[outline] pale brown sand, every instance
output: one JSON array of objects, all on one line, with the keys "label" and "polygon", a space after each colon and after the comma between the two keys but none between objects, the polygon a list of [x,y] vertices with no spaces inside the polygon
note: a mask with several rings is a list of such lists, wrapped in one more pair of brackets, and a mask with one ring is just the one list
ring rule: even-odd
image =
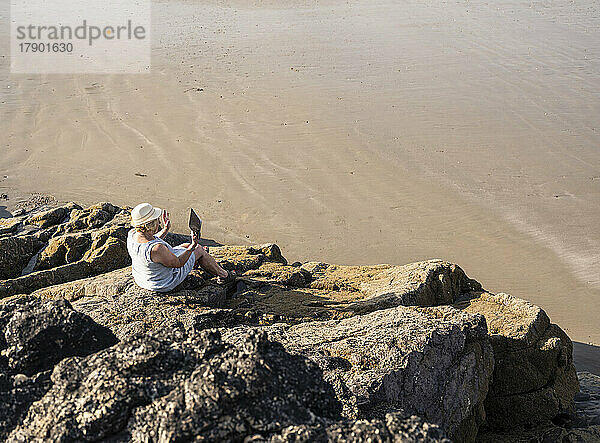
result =
[{"label": "pale brown sand", "polygon": [[205,220],[205,235],[225,243],[277,241],[290,260],[319,260],[345,264],[402,263],[435,257],[455,261],[489,290],[507,292],[540,305],[577,341],[600,344],[599,216],[600,188],[600,67],[599,10],[595,2],[481,2],[308,1],[232,2],[185,2],[175,0],[153,4],[154,41],[152,74],[144,76],[8,75],[7,30],[3,20],[0,51],[4,81],[0,84],[1,175],[9,176],[1,185],[25,191],[41,191],[85,204],[105,199],[121,205],[147,201],[170,209],[177,229],[183,229],[187,207],[194,206]]}]

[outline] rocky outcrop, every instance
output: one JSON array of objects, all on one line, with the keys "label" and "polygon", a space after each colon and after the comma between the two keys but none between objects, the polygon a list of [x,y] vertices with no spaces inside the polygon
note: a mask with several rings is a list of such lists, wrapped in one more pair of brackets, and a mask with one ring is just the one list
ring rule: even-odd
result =
[{"label": "rocky outcrop", "polygon": [[[336,393],[344,405],[345,416],[352,418],[377,416],[391,409],[401,409],[407,413],[417,415],[439,425],[459,441],[472,441],[484,416],[483,407],[493,369],[493,357],[483,316],[465,314],[450,307],[420,308],[397,307],[347,319],[304,323],[292,326],[276,325],[265,328],[271,340],[281,342],[291,352],[306,356],[318,363],[328,380],[336,387]],[[239,334],[245,334],[245,326],[223,331],[225,339],[233,343],[239,343]]]},{"label": "rocky outcrop", "polygon": [[91,235],[87,233],[85,234],[77,234],[65,235],[51,238],[49,244],[41,253],[36,265],[35,269],[40,270],[49,269],[70,263],[78,262],[91,245]]},{"label": "rocky outcrop", "polygon": [[[478,283],[468,278],[459,266],[438,260],[433,260],[402,266],[338,266],[319,263],[310,263],[300,266],[289,266],[276,244],[266,244],[252,247],[232,246],[210,247],[210,253],[227,269],[235,269],[242,278],[228,306],[242,316],[262,322],[285,321],[294,322],[321,319],[341,318],[401,305],[433,306],[452,302],[466,292],[481,287]],[[93,243],[82,259],[70,264],[68,254],[74,259],[81,254],[83,248],[75,248],[71,253],[66,242],[85,244],[88,234],[84,232],[73,235],[55,237],[43,253],[40,263],[67,263],[53,268],[48,272],[37,272],[13,281],[0,283],[0,294],[28,293],[34,290],[103,273],[108,269],[126,266],[128,258],[124,244],[112,239],[110,245],[114,250],[106,251]],[[111,235],[121,241],[126,234],[126,229],[119,223]],[[74,285],[79,288],[90,284],[95,288],[107,284],[112,278],[99,278],[102,283],[97,284],[92,281]],[[171,236],[171,243],[178,244],[187,238],[183,236]],[[58,286],[52,293],[73,292]],[[120,274],[116,274],[115,285],[121,279]],[[98,236],[106,230],[92,231]],[[92,264],[100,264],[94,270]],[[99,256],[90,257],[92,252]]]},{"label": "rocky outcrop", "polygon": [[8,219],[0,218],[0,236],[8,234],[11,235],[17,232],[21,225],[23,218],[21,217],[13,217]]},{"label": "rocky outcrop", "polygon": [[[174,327],[193,328],[196,323],[213,308],[217,308],[223,306],[225,302],[225,288],[211,282],[206,283],[198,276],[198,286],[193,290],[179,288],[167,295],[139,288],[134,282],[129,268],[100,276],[95,279],[89,279],[86,284],[78,289],[73,285],[75,292],[87,294],[73,302],[73,306],[80,311],[87,314],[99,323],[112,329],[120,339],[135,333],[156,330],[163,330]],[[102,279],[111,280],[109,286],[102,285]]]},{"label": "rocky outcrop", "polygon": [[117,238],[111,237],[97,249],[88,251],[81,260],[74,263],[70,263],[46,270],[37,271],[17,278],[0,281],[0,299],[16,294],[26,294],[45,287],[101,274],[108,271],[121,268],[130,264],[130,260],[125,243]]},{"label": "rocky outcrop", "polygon": [[4,439],[8,433],[21,421],[31,404],[42,397],[51,386],[50,371],[56,363],[67,357],[89,355],[116,343],[116,337],[106,328],[98,325],[87,316],[74,310],[65,300],[46,301],[33,297],[21,297],[0,305],[0,348],[2,357],[0,359],[0,397],[2,404],[0,411],[0,438]]},{"label": "rocky outcrop", "polygon": [[60,224],[68,217],[73,209],[82,209],[77,205],[72,204],[72,205],[57,207],[33,214],[26,219],[25,224],[34,225],[40,228],[46,228]]},{"label": "rocky outcrop", "polygon": [[383,419],[361,420],[349,420],[340,422],[328,423],[327,422],[312,426],[304,425],[287,427],[281,433],[271,436],[267,441],[271,443],[280,443],[293,442],[298,443],[321,442],[345,442],[352,443],[375,442],[390,443],[394,442],[413,443],[430,443],[435,442],[450,443],[449,439],[445,438],[442,430],[437,426],[426,422],[418,416],[405,417],[401,414],[395,413],[387,413]]},{"label": "rocky outcrop", "polygon": [[56,234],[61,235],[67,233],[97,229],[105,225],[109,222],[113,220],[116,215],[125,212],[128,216],[121,220],[129,225],[128,212],[119,207],[106,202],[102,202],[91,206],[85,209],[78,207],[71,212],[69,220],[65,223],[60,225],[57,230]]},{"label": "rocky outcrop", "polygon": [[307,270],[313,269],[314,278],[311,284],[311,288],[352,293],[357,292],[361,294],[347,307],[354,312],[360,314],[397,306],[434,306],[452,303],[465,292],[481,289],[481,285],[474,280],[468,278],[462,269],[455,264],[439,260],[431,260],[400,266],[381,265],[377,266],[343,266],[329,265],[322,263],[308,263],[302,267]]},{"label": "rocky outcrop", "polygon": [[[130,265],[130,260],[126,247],[126,238],[129,225],[129,212],[108,203],[100,203],[85,209],[73,204],[51,209],[28,216],[25,220],[22,232],[16,231],[13,236],[0,238],[0,294],[0,298],[22,293],[31,293],[37,289],[100,274]],[[22,274],[24,269],[39,251],[40,253],[32,268],[34,272]]]},{"label": "rocky outcrop", "polygon": [[563,413],[571,414],[575,412],[574,396],[580,390],[572,357],[573,348],[570,338],[556,325],[551,323],[545,312],[537,306],[506,294],[493,294],[482,292],[472,294],[459,304],[465,311],[484,315],[488,325],[491,342],[494,350],[495,365],[493,380],[486,401],[486,407],[488,426],[494,429],[524,425],[534,425],[546,422]]},{"label": "rocky outcrop", "polygon": [[[110,328],[120,337],[125,337],[133,332],[143,332],[156,329],[161,330],[166,327],[182,325],[186,327],[199,329],[237,322],[234,318],[239,317],[242,322],[246,312],[234,313],[225,312],[215,317],[215,312],[210,308],[221,308],[225,306],[226,300],[225,288],[212,281],[210,276],[201,271],[193,271],[181,285],[167,295],[146,290],[137,286],[132,278],[130,267],[90,278],[77,280],[64,284],[52,286],[35,291],[33,295],[44,298],[64,298],[72,302],[77,309],[91,316],[95,321]],[[268,265],[271,260],[282,260],[278,247],[272,244],[253,247],[210,248],[227,268],[258,267],[262,264]]]},{"label": "rocky outcrop", "polygon": [[[442,430],[418,417],[407,417],[402,413],[391,413],[381,420],[343,420],[340,415],[341,407],[330,384],[323,379],[322,371],[306,357],[287,353],[280,344],[267,340],[266,334],[250,331],[238,336],[237,347],[224,343],[216,331],[190,332],[176,326],[146,334],[132,334],[115,346],[115,337],[88,317],[73,310],[67,301],[46,301],[33,297],[20,297],[2,304],[0,319],[5,334],[2,354],[5,358],[0,376],[0,398],[3,402],[0,418],[0,438],[13,442],[48,441],[188,441],[202,435],[204,441],[329,441],[382,442],[405,441],[448,442]],[[39,360],[39,354],[47,355],[49,359]]]},{"label": "rocky outcrop", "polygon": [[207,441],[241,441],[248,436],[274,433],[292,425],[316,424],[319,417],[334,419],[339,416],[340,405],[336,401],[330,386],[324,382],[317,367],[304,358],[286,353],[280,345],[267,341],[265,336],[250,333],[244,336],[237,347],[223,344],[216,332],[206,332],[188,337],[166,331],[162,334],[136,335],[111,348],[88,357],[63,360],[52,373],[53,386],[41,400],[33,404],[22,424],[13,431],[7,441],[93,441],[103,439],[114,441],[187,441],[200,434]]},{"label": "rocky outcrop", "polygon": [[43,245],[41,241],[32,236],[27,236],[23,237],[14,237],[0,238],[0,280],[14,278],[20,276],[22,271],[36,253],[40,250]]},{"label": "rocky outcrop", "polygon": [[290,323],[343,318],[398,306],[433,306],[451,303],[467,292],[482,287],[476,282],[468,278],[459,266],[440,260],[430,260],[403,266],[380,265],[376,266],[340,266],[311,261],[301,266],[290,266],[280,262],[251,263],[244,262],[242,280],[228,305],[238,311],[246,310],[247,316],[259,318],[264,322],[284,321]]},{"label": "rocky outcrop", "polygon": [[[222,287],[204,271],[194,271],[176,290],[162,294],[137,288],[131,275],[125,242],[129,226],[129,212],[106,202],[83,209],[74,205],[23,214],[17,220],[1,225],[0,272],[11,273],[0,284],[0,321],[6,333],[0,336],[0,398],[7,406],[0,414],[0,438],[12,431],[10,441],[74,440],[147,441],[188,440],[200,434],[208,441],[444,441],[444,432],[458,441],[512,441],[524,437],[537,442],[595,438],[595,408],[576,418],[574,396],[580,412],[586,393],[579,388],[572,360],[572,345],[567,335],[538,307],[504,294],[488,294],[456,264],[434,259],[406,265],[341,266],[318,262],[288,264],[277,245],[243,246],[210,246],[210,253],[227,269],[235,269],[240,277],[234,286]],[[166,238],[173,246],[189,240],[184,236],[170,233]],[[14,296],[32,292],[32,297]]]}]

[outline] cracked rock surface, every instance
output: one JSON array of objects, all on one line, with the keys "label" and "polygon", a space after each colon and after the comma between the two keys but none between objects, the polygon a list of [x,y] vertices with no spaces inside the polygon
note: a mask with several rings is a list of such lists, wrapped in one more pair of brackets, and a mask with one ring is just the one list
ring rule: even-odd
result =
[{"label": "cracked rock surface", "polygon": [[[0,438],[12,441],[190,441],[201,437],[205,441],[323,442],[462,441],[598,441],[597,381],[592,374],[575,373],[572,342],[558,325],[553,324],[541,308],[509,295],[488,293],[455,263],[435,259],[403,265],[343,266],[314,261],[289,264],[277,245],[224,246],[211,242],[210,252],[224,268],[236,270],[239,277],[234,285],[222,286],[209,274],[195,269],[174,291],[160,294],[137,287],[131,275],[125,242],[129,226],[129,210],[104,202],[85,208],[72,204],[23,210],[17,217],[0,221],[0,346]],[[187,236],[169,233],[166,240],[175,246],[189,240]]]},{"label": "cracked rock surface", "polygon": [[0,305],[0,324],[2,332],[0,336],[0,396],[2,403],[0,410],[0,438],[5,438],[8,432],[19,423],[32,403],[42,397],[51,386],[50,373],[56,363],[67,357],[88,355],[113,345],[117,340],[110,330],[94,322],[90,317],[75,310],[66,300],[46,301],[33,297],[21,297]]}]

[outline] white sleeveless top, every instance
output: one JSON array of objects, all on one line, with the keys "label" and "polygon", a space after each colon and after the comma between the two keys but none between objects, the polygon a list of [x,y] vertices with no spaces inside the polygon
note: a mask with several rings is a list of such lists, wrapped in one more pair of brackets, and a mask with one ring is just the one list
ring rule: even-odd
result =
[{"label": "white sleeveless top", "polygon": [[171,252],[178,256],[185,252],[185,248],[178,246],[174,248],[170,246],[167,242],[155,236],[153,240],[145,243],[137,243],[134,238],[135,229],[129,230],[127,241],[127,248],[132,260],[132,275],[137,285],[145,289],[161,292],[166,292],[171,290],[181,283],[194,267],[195,261],[195,255],[192,253],[190,257],[183,267],[179,268],[170,268],[158,263],[153,262],[150,255],[152,247],[158,243],[164,244]]}]

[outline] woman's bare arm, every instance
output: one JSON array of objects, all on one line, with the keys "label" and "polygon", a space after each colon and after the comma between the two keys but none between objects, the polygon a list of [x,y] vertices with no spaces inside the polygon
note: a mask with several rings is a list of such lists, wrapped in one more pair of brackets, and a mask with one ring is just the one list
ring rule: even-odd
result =
[{"label": "woman's bare arm", "polygon": [[187,248],[185,252],[179,256],[174,254],[163,244],[157,244],[152,247],[150,254],[150,257],[153,262],[158,263],[170,268],[180,268],[184,266],[193,252],[195,247],[195,245],[193,249],[191,246]]},{"label": "woman's bare arm", "polygon": [[170,218],[169,217],[169,213],[165,210],[163,212],[161,217],[163,222],[163,229],[156,233],[155,235],[160,238],[163,239],[169,231],[171,226]]}]

